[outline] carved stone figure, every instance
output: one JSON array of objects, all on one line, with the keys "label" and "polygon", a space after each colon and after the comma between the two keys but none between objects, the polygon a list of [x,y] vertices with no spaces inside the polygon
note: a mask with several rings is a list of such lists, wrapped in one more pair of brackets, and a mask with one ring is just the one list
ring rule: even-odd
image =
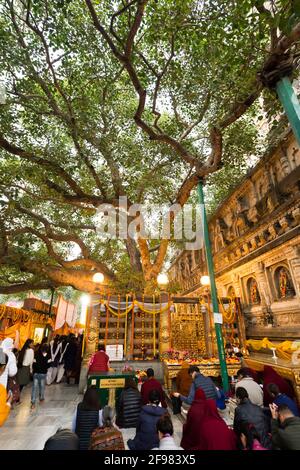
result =
[{"label": "carved stone figure", "polygon": [[283,176],[287,176],[290,172],[290,165],[287,156],[286,151],[281,145],[281,156],[280,160],[282,171]]},{"label": "carved stone figure", "polygon": [[257,242],[256,238],[254,238],[250,240],[250,249],[251,251],[257,248]]},{"label": "carved stone figure", "polygon": [[286,216],[284,217],[283,218],[279,220],[280,226],[281,227],[279,232],[280,234],[286,232],[289,228],[289,221],[287,217]]},{"label": "carved stone figure", "polygon": [[233,223],[233,227],[236,238],[244,234],[250,226],[251,225],[248,219],[247,218],[247,213],[249,209],[246,199],[241,197],[237,199],[237,201],[235,219]]},{"label": "carved stone figure", "polygon": [[248,254],[250,250],[249,243],[247,242],[248,243],[244,243],[242,249],[243,247],[243,255],[244,255]]},{"label": "carved stone figure", "polygon": [[291,160],[293,168],[296,168],[298,164],[299,154],[299,149],[294,147],[293,147],[292,151]]},{"label": "carved stone figure", "polygon": [[227,228],[228,228],[226,224],[223,219],[219,218],[216,220],[215,231],[214,240],[215,252],[219,252],[218,251],[226,246],[226,236],[225,236]]},{"label": "carved stone figure", "polygon": [[247,219],[254,224],[258,222],[259,218],[259,214],[257,209],[255,204],[254,206],[249,209],[247,213]]},{"label": "carved stone figure", "polygon": [[292,215],[293,219],[292,223],[292,227],[297,226],[300,222],[300,208],[296,208],[296,209],[292,211]]},{"label": "carved stone figure", "polygon": [[270,225],[267,230],[268,230],[268,241],[275,239],[277,237],[277,233],[275,229],[274,225]]}]

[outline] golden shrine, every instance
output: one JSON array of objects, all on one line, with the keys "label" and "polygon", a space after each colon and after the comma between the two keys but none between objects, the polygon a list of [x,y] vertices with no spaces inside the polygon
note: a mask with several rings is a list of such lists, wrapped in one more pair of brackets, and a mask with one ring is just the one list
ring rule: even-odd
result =
[{"label": "golden shrine", "polygon": [[[128,295],[124,298],[117,296],[108,296],[101,298],[94,296],[92,304],[88,309],[84,361],[85,373],[90,356],[96,351],[98,343],[105,345],[106,349],[113,350],[115,356],[110,362],[116,362],[126,361],[143,368],[153,367],[154,363],[161,362],[161,378],[165,383],[166,389],[172,390],[172,380],[176,375],[183,361],[187,361],[191,364],[197,364],[205,375],[220,376],[220,368],[217,351],[212,308],[209,296],[205,295],[197,298],[186,298],[172,297],[164,293],[161,297],[133,296]],[[235,353],[246,354],[246,348],[243,321],[240,310],[239,299],[219,298],[220,310],[223,315],[223,334],[229,374],[234,376],[241,365],[241,360]]]},{"label": "golden shrine", "polygon": [[13,338],[20,348],[28,338],[33,338],[35,343],[41,342],[46,330],[49,334],[54,328],[55,318],[55,314],[50,315],[47,313],[43,313],[40,311],[34,311],[12,307],[4,305],[0,305],[0,341],[8,337]]}]

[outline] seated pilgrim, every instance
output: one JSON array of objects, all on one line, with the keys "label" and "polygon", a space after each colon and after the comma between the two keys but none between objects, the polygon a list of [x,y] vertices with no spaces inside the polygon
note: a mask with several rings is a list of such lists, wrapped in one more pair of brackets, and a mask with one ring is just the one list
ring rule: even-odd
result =
[{"label": "seated pilgrim", "polygon": [[98,351],[94,354],[93,355],[90,361],[89,367],[88,374],[103,372],[108,372],[109,370],[109,356],[106,354],[104,345],[99,344],[98,347]]}]

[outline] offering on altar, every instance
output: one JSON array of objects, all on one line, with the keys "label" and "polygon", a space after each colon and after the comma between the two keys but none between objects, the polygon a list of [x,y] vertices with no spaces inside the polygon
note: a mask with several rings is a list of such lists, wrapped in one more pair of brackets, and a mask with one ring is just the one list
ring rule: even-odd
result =
[{"label": "offering on altar", "polygon": [[137,370],[136,372],[135,370],[135,376],[137,377],[138,381],[138,383],[142,383],[146,380],[147,376],[147,375],[146,371],[141,370]]},{"label": "offering on altar", "polygon": [[134,372],[134,371],[133,367],[128,364],[127,365],[126,363],[122,369],[122,373],[125,373]]},{"label": "offering on altar", "polygon": [[[167,365],[180,365],[184,362],[188,362],[189,364],[194,365],[209,366],[219,364],[219,359],[216,357],[201,356],[194,352],[186,351],[179,351],[171,349],[163,353],[161,357]],[[236,364],[240,363],[240,358],[236,357],[226,357],[226,363],[231,364]]]}]

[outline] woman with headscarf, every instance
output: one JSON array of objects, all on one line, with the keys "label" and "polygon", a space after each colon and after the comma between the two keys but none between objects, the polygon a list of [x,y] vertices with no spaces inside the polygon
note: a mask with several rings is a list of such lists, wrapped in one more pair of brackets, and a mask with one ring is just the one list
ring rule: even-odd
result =
[{"label": "woman with headscarf", "polygon": [[[12,392],[7,393],[6,388],[0,382],[0,427],[2,426],[8,417],[10,412],[12,399]],[[8,357],[6,353],[5,354],[1,348],[0,351],[0,380],[3,375],[7,366],[8,361]]]},{"label": "woman with headscarf", "polygon": [[186,450],[236,450],[236,438],[232,430],[229,429],[224,421],[219,415],[217,410],[215,401],[211,399],[206,399],[205,395],[202,389],[198,388],[196,391],[194,400],[188,412],[186,423],[183,426],[183,433],[181,442],[181,446]]},{"label": "woman with headscarf", "polygon": [[284,394],[291,398],[291,399],[295,399],[295,394],[291,385],[273,369],[273,367],[265,365],[263,373],[263,396],[264,406],[268,406],[269,404],[273,402],[273,398],[268,391],[268,385],[272,383],[277,385],[279,389],[280,393]]},{"label": "woman with headscarf", "polygon": [[7,387],[8,377],[15,377],[18,371],[16,357],[13,352],[14,342],[11,338],[7,338],[2,341],[0,348],[7,356],[8,357],[8,361],[3,373],[1,374],[0,379],[0,384],[2,384],[6,390]]}]

